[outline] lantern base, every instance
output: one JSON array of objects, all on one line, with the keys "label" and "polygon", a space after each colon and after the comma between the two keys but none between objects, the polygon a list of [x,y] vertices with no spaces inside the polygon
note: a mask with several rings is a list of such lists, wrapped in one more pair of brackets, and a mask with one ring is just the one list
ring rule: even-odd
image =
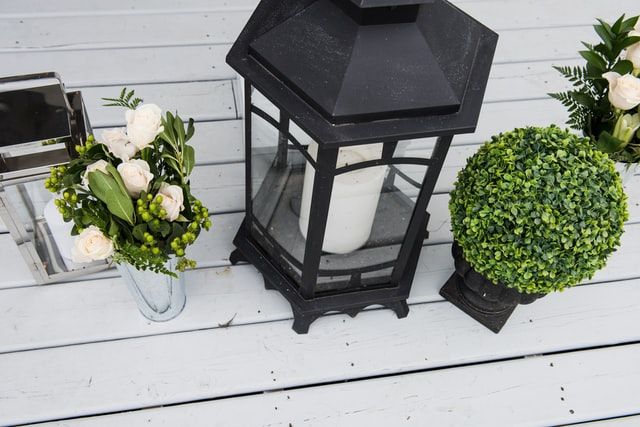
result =
[{"label": "lantern base", "polygon": [[[317,313],[312,311],[308,312],[302,312],[292,305],[294,320],[292,328],[297,334],[307,334],[310,326],[314,321],[325,315],[325,312]],[[406,300],[392,302],[394,303],[382,304],[385,308],[394,311],[399,319],[407,317],[409,312],[409,308]],[[342,310],[332,310],[332,314],[346,314],[353,318],[370,305],[365,305],[354,308],[349,308]],[[265,281],[265,289],[275,289],[275,287],[269,288]]]},{"label": "lantern base", "polygon": [[277,266],[271,260],[269,256],[254,238],[248,233],[244,222],[234,240],[234,244],[237,249],[233,251],[229,258],[232,264],[246,261],[252,264],[262,273],[264,280],[264,285],[267,290],[276,290],[282,294],[291,305],[294,319],[293,330],[300,334],[306,334],[311,324],[319,318],[329,313],[342,313],[354,317],[367,307],[374,305],[380,305],[395,312],[398,318],[403,318],[407,316],[409,311],[407,301],[422,245],[420,240],[410,255],[410,259],[402,277],[398,283],[391,283],[384,287],[340,293],[323,294],[310,298],[305,298],[302,294],[298,285]]}]

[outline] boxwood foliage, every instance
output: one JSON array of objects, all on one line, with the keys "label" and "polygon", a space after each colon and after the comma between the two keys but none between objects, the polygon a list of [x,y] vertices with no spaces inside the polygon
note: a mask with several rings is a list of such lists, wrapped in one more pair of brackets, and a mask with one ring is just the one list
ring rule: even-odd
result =
[{"label": "boxwood foliage", "polygon": [[545,294],[575,285],[605,266],[607,258],[619,245],[624,223],[628,217],[626,197],[613,163],[606,154],[592,149],[589,139],[581,138],[557,127],[553,126],[548,128],[522,128],[495,136],[468,160],[466,167],[460,172],[449,205],[454,236],[462,248],[466,259],[474,269],[495,283],[500,283],[524,293]]}]

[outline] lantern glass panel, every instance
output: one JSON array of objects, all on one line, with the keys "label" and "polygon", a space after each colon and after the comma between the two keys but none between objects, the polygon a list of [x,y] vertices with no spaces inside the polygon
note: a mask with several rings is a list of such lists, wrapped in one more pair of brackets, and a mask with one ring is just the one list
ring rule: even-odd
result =
[{"label": "lantern glass panel", "polygon": [[252,127],[251,165],[252,205],[252,233],[261,244],[265,248],[273,255],[276,261],[296,282],[300,283],[305,250],[305,241],[298,229],[297,222],[302,191],[302,183],[306,159],[303,154],[289,142],[287,132],[280,131],[275,125],[280,123],[279,117],[272,117],[273,124],[255,113],[251,115]]},{"label": "lantern glass panel", "polygon": [[[374,144],[341,148],[338,157],[338,173],[334,180],[316,286],[316,292],[343,290],[348,288],[384,286],[389,284],[402,245],[405,241],[407,229],[413,213],[416,199],[427,169],[426,165],[410,164],[393,164],[394,161],[404,160],[407,155],[424,155],[424,151],[409,153],[413,141],[404,141],[396,144]],[[356,165],[365,161],[383,159],[383,151],[395,154],[385,161],[392,164],[368,167],[340,174],[340,167]],[[306,199],[303,194],[303,213]],[[305,196],[307,186],[305,181]]]}]

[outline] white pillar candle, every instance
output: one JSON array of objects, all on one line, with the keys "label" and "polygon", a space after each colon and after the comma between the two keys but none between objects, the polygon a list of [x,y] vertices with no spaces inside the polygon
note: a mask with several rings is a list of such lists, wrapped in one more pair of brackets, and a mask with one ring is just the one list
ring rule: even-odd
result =
[{"label": "white pillar candle", "polygon": [[51,199],[45,206],[43,214],[54,241],[68,269],[73,269],[77,267],[77,264],[73,263],[72,259],[71,250],[74,244],[75,238],[71,233],[73,226],[73,222],[64,222],[63,218],[54,203],[55,199]]},{"label": "white pillar candle", "polygon": [[[388,166],[376,166],[342,174],[335,177],[331,195],[329,211],[323,245],[323,251],[336,254],[344,254],[352,252],[362,247],[369,240],[386,172]],[[381,158],[382,150],[382,144],[375,144],[365,146],[340,148],[336,168]],[[315,169],[307,162],[305,173],[299,223],[300,231],[306,240],[315,174]],[[316,160],[318,148],[317,143],[311,143],[308,150],[309,154]]]}]

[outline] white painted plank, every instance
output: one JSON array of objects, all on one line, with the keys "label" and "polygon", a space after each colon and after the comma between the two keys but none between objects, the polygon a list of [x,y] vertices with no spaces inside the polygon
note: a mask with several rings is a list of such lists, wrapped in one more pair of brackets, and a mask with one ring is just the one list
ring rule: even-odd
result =
[{"label": "white painted plank", "polygon": [[[162,83],[235,79],[235,73],[224,61],[229,45],[197,46],[162,47],[69,51],[21,51],[3,54],[3,75],[17,75],[52,70],[56,70],[62,77],[67,86],[71,88],[81,88],[91,86],[111,86],[134,85],[148,83]],[[497,64],[493,67],[485,100],[491,102],[524,99],[546,98],[548,92],[563,88],[565,83],[561,76],[552,68],[553,62],[543,61],[531,63]],[[77,66],[79,62],[91,64],[92,72],[87,73],[85,68]],[[578,60],[562,61],[563,66],[579,64]],[[168,63],[180,63],[182,67],[167,67]]]},{"label": "white painted plank", "polygon": [[488,0],[460,4],[460,8],[490,28],[504,30],[530,28],[586,26],[596,23],[596,17],[611,21],[616,20],[623,12],[629,15],[638,14],[638,3],[634,0],[616,0],[614,8],[611,3],[595,0]]},{"label": "white painted plank", "polygon": [[[227,266],[212,270],[202,269],[188,273],[188,305],[179,318],[171,322],[151,324],[140,317],[130,296],[114,270],[109,273],[116,278],[94,281],[85,281],[41,287],[29,287],[3,290],[0,294],[0,353],[33,349],[42,346],[57,346],[199,329],[214,328],[234,317],[234,324],[239,325],[278,320],[291,319],[290,307],[278,293],[264,291],[261,277],[252,266]],[[438,292],[454,270],[450,243],[424,246],[418,266],[409,303],[417,304],[442,300]],[[190,252],[202,267],[228,264],[228,256],[233,249],[231,241],[243,216],[236,214],[216,217],[213,231],[203,238]],[[611,257],[607,267],[587,283],[632,279],[639,276],[635,260],[640,256],[640,225],[628,227],[621,249]]]},{"label": "white painted plank", "polygon": [[[164,110],[178,111],[184,119],[193,118],[198,121],[215,120],[227,120],[237,118],[232,86],[229,81],[213,81],[188,83],[135,85],[136,96],[143,98],[148,103],[154,103],[158,105]],[[83,95],[92,126],[98,127],[119,126],[124,125],[125,109],[117,107],[104,107],[103,97],[117,97],[120,91],[120,87],[92,87],[83,89]]]},{"label": "white painted plank", "polygon": [[[262,394],[243,397],[124,413],[100,417],[59,422],[45,425],[95,427],[117,425],[143,426],[174,425],[208,426],[214,423],[218,427],[243,425],[296,426],[452,426],[498,427],[556,425],[624,414],[638,409],[640,386],[640,344],[516,360],[340,384]],[[637,416],[584,425],[589,426],[637,426],[640,420]]]},{"label": "white painted plank", "polygon": [[[610,20],[617,18],[621,11],[627,11],[630,15],[637,5],[631,0],[617,0],[615,9],[606,3],[593,0],[566,0],[559,2],[552,0],[498,0],[482,1],[454,0],[453,3],[488,26],[499,29],[569,26],[589,25],[594,22],[594,16]],[[164,0],[159,1],[147,0],[133,2],[125,0],[120,0],[105,2],[74,0],[67,0],[60,4],[53,4],[39,0],[23,0],[19,2],[4,0],[0,2],[0,18],[29,17],[40,16],[44,17],[65,16],[116,15],[148,14],[165,14],[205,12],[224,13],[238,10],[251,11],[259,1],[255,0],[218,0],[214,1],[194,0],[175,2]],[[567,10],[572,10],[568,15]]]},{"label": "white painted plank", "polygon": [[[606,286],[585,286],[549,296],[533,305],[519,307],[500,335],[495,335],[447,303],[426,304],[413,307],[410,317],[398,321],[388,309],[363,312],[353,321],[339,322],[334,315],[318,320],[308,335],[302,336],[291,332],[289,321],[263,323],[245,327],[234,327],[0,355],[0,424],[15,424],[126,410],[327,382],[412,371],[549,352],[639,340],[640,332],[635,326],[640,320],[636,302],[640,296],[638,281],[617,283]],[[625,387],[638,382],[629,379],[629,369],[624,369],[626,380],[619,385]],[[612,368],[624,365],[613,358]],[[613,374],[612,379],[622,380]]]},{"label": "white painted plank", "polygon": [[637,427],[640,423],[640,416],[628,416],[630,417],[613,418],[611,419],[581,424],[581,426],[588,427]]},{"label": "white painted plank", "polygon": [[146,83],[157,83],[231,79],[236,75],[224,61],[230,44],[214,45],[117,49],[37,51],[26,50],[2,54],[2,75],[16,75],[55,70],[60,74],[67,87],[105,86],[110,85],[136,85]]},{"label": "white painted plank", "polygon": [[[248,11],[229,11],[224,13],[211,13],[207,12],[163,14],[123,15],[97,15],[81,17],[50,17],[8,18],[0,19],[0,33],[10,35],[0,40],[0,50],[11,51],[28,49],[49,50],[60,50],[96,48],[193,45],[202,44],[228,44],[234,41],[250,15]],[[174,62],[173,66],[180,66]]]},{"label": "white painted plank", "polygon": [[[243,192],[244,186],[243,165],[238,163],[201,167],[196,168],[193,178],[193,192],[199,197],[216,213],[241,211],[244,205]],[[455,172],[465,161],[463,156],[470,155],[478,148],[474,146],[454,147],[459,156],[450,156],[447,162],[451,167],[445,168],[438,186],[444,193],[434,195],[429,210],[432,215],[429,227],[431,234],[428,244],[446,243],[451,242],[447,192],[450,188],[455,176]],[[231,216],[222,215],[214,217],[214,228],[210,234],[202,237],[194,250],[194,257],[204,266],[218,266],[228,264],[228,255],[232,249],[231,242],[243,215],[239,213]],[[34,282],[10,235],[0,235],[0,245],[4,245],[6,253],[0,260],[0,270],[8,272],[0,278],[0,289],[32,285]],[[640,185],[636,185],[640,180],[639,176],[634,178],[627,190],[631,197],[630,209],[631,215],[630,224],[637,224],[640,220]],[[633,277],[634,265],[629,258],[621,258],[620,272],[616,277],[621,279]],[[625,255],[640,250],[640,245],[636,250],[632,243],[624,248]],[[597,273],[598,280],[605,280],[607,273]],[[625,241],[632,238],[624,236]]]},{"label": "white painted plank", "polygon": [[[254,425],[305,426],[456,426],[497,427],[555,425],[579,422],[599,417],[625,414],[638,409],[640,386],[640,369],[636,363],[640,355],[640,345],[636,345],[570,353],[481,365],[324,386],[163,408],[47,424],[61,426],[158,425],[174,425],[207,426],[214,422],[218,426]],[[637,416],[584,425],[591,426],[637,426],[640,420]]]},{"label": "white painted plank", "polygon": [[252,11],[259,0],[182,0],[178,2],[170,0],[137,0],[133,2],[129,0],[111,0],[107,2],[92,0],[69,0],[59,1],[55,3],[41,0],[22,0],[18,2],[14,0],[0,0],[0,17],[47,16],[79,16],[109,14],[169,13],[203,11],[223,13],[236,10]]},{"label": "white painted plank", "polygon": [[[166,31],[166,15],[156,14],[109,16],[90,16],[79,19],[73,17],[21,18],[0,18],[0,32],[12,35],[0,41],[0,53],[72,50],[76,51],[102,49],[229,44],[235,40],[249,16],[248,12],[211,13],[199,12],[190,14],[180,13],[171,15],[172,32]],[[579,40],[592,41],[597,38],[590,25],[580,26],[513,29],[499,31],[500,39],[495,59],[496,63],[551,60],[576,58],[581,46]],[[510,16],[502,11],[499,16]],[[512,29],[508,19],[505,24]],[[83,34],[82,39],[77,38],[77,34]]]}]

